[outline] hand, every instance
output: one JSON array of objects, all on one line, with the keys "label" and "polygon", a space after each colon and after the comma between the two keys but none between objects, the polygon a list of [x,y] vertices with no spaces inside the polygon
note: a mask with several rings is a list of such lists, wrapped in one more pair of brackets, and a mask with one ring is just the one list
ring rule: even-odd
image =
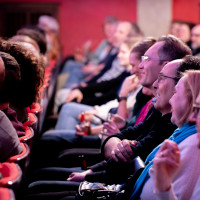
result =
[{"label": "hand", "polygon": [[169,190],[171,186],[172,181],[179,167],[180,163],[180,152],[178,146],[175,142],[169,140],[165,140],[163,144],[157,153],[153,161],[154,165],[153,164],[154,172],[154,176],[155,188],[157,192],[164,192]]},{"label": "hand", "polygon": [[76,99],[79,104],[82,100],[83,99],[83,95],[79,89],[75,89],[73,90],[72,90],[68,96],[67,100],[66,98],[66,103],[68,103],[75,99]]},{"label": "hand", "polygon": [[97,66],[92,64],[89,64],[82,67],[82,72],[85,74],[93,73],[95,69],[96,67],[97,69]]},{"label": "hand", "polygon": [[112,114],[111,116],[111,120],[110,118],[109,123],[112,122],[114,122],[117,128],[120,129],[124,128],[126,124],[126,120],[124,118],[117,114]]},{"label": "hand", "polygon": [[70,174],[68,179],[66,180],[68,181],[81,182],[85,180],[85,176],[90,173],[92,173],[92,170],[87,170],[85,171],[80,173],[76,172],[74,172]]},{"label": "hand", "polygon": [[137,141],[133,141],[127,140],[125,139],[118,143],[114,150],[111,152],[113,160],[115,160],[117,162],[120,160],[124,162],[130,162],[132,160],[131,157],[133,153],[133,152],[130,145],[136,145],[137,143]]},{"label": "hand", "polygon": [[103,125],[103,131],[100,133],[103,135],[109,136],[120,132],[120,131],[116,125],[113,121],[109,121],[111,122],[105,122]]},{"label": "hand", "polygon": [[136,75],[133,75],[129,76],[124,80],[120,91],[119,96],[123,96],[127,97],[130,92],[134,91],[137,87],[139,83],[139,80],[137,76]]},{"label": "hand", "polygon": [[83,45],[83,47],[82,48],[84,53],[86,54],[90,51],[92,43],[92,41],[91,40],[87,40]]},{"label": "hand", "polygon": [[77,47],[74,51],[74,56],[75,60],[79,62],[83,62],[84,61],[84,57],[82,49],[78,48]]},{"label": "hand", "polygon": [[76,134],[77,136],[90,135],[91,133],[91,129],[90,122],[85,122],[85,123],[81,125],[77,125],[75,126],[76,130]]},{"label": "hand", "polygon": [[[84,114],[85,121],[89,121],[92,122],[93,120],[93,115],[97,113],[97,110],[93,109],[91,110],[85,111]],[[79,114],[78,118],[79,122],[81,118],[81,114]]]}]

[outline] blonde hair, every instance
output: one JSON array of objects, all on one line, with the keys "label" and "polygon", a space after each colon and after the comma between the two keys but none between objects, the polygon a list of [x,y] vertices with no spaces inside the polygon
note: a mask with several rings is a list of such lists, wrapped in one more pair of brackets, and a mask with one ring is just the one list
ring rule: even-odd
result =
[{"label": "blonde hair", "polygon": [[187,107],[185,111],[185,113],[179,121],[180,125],[183,125],[187,120],[192,111],[193,107],[193,105],[195,102],[197,97],[200,93],[200,70],[189,70],[183,73],[183,77],[185,78],[184,84],[185,90],[185,95],[189,104]]}]

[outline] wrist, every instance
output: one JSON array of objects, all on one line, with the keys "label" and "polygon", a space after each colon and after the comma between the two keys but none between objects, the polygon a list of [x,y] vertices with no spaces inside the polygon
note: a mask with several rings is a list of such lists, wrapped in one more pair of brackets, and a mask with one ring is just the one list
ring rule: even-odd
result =
[{"label": "wrist", "polygon": [[164,192],[168,192],[171,188],[171,184],[167,185],[158,184],[160,185],[155,188],[156,193]]},{"label": "wrist", "polygon": [[118,96],[117,98],[118,102],[122,101],[126,101],[127,100],[127,96]]}]

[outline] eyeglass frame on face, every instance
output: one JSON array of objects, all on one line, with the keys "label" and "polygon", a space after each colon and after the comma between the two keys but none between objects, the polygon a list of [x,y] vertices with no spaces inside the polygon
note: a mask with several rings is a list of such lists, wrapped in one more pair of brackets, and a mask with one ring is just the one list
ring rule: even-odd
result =
[{"label": "eyeglass frame on face", "polygon": [[177,82],[179,79],[175,77],[171,77],[163,74],[161,73],[159,73],[157,81],[158,81],[158,83],[162,80],[161,77],[169,78],[172,79]]},{"label": "eyeglass frame on face", "polygon": [[199,103],[195,103],[194,102],[193,107],[194,116],[197,117],[197,115],[199,112],[200,108],[200,104]]},{"label": "eyeglass frame on face", "polygon": [[146,61],[151,61],[149,60],[158,61],[166,61],[168,60],[157,58],[152,58],[146,55],[142,56],[141,57],[141,62],[144,63]]}]

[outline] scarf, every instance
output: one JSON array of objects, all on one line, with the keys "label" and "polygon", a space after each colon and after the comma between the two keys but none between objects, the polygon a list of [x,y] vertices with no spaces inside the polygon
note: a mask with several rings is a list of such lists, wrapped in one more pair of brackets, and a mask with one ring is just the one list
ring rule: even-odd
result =
[{"label": "scarf", "polygon": [[[131,196],[129,200],[133,200],[140,199],[140,195],[142,191],[143,187],[143,186],[145,183],[149,178],[149,170],[152,166],[153,164],[153,160],[155,156],[155,155],[160,148],[163,143],[162,143],[156,147],[147,157],[145,162],[146,166],[145,168],[137,180],[133,188],[133,191]],[[185,123],[182,127],[175,130],[173,134],[169,137],[169,140],[171,140],[179,144],[188,137],[196,133],[196,125],[191,125],[187,123]]]}]

